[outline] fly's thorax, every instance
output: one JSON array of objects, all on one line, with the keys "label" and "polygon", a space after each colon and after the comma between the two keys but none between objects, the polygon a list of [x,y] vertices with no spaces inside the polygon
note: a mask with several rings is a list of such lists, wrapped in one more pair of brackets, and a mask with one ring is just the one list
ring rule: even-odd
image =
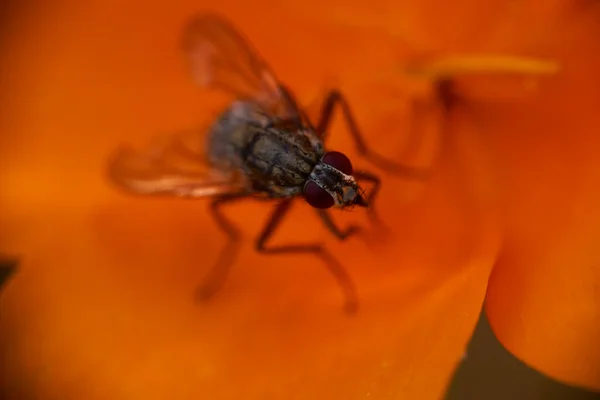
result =
[{"label": "fly's thorax", "polygon": [[320,138],[312,129],[301,122],[290,119],[283,119],[267,115],[252,102],[236,101],[223,112],[211,128],[208,140],[208,159],[212,165],[222,170],[237,170],[245,175],[256,192],[262,192],[271,197],[290,197],[301,194],[305,184],[316,165],[324,156],[324,147]]},{"label": "fly's thorax", "polygon": [[321,189],[328,193],[332,198],[336,207],[343,207],[361,203],[362,199],[360,194],[360,190],[356,181],[352,175],[346,174],[338,169],[320,160],[315,166],[309,177],[309,181],[305,183],[305,192],[308,185],[316,184]]},{"label": "fly's thorax", "polygon": [[316,153],[309,140],[303,135],[299,134],[291,135],[287,132],[274,127],[256,130],[253,136],[243,148],[241,154],[244,164],[244,168],[257,180],[268,182],[271,186],[286,187],[297,187],[302,188],[307,179],[321,155]]}]

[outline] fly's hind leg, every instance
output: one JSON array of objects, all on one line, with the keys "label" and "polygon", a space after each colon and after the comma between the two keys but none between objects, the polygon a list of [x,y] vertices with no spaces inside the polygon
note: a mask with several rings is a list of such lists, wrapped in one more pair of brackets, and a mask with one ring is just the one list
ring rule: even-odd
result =
[{"label": "fly's hind leg", "polygon": [[228,204],[247,198],[249,193],[245,192],[221,195],[213,200],[210,206],[210,210],[217,224],[226,234],[228,238],[228,242],[221,252],[217,261],[205,277],[203,281],[196,291],[196,298],[201,301],[206,301],[212,297],[221,288],[225,281],[239,251],[240,242],[240,233],[236,226],[222,214],[221,206]]},{"label": "fly's hind leg", "polygon": [[[319,243],[293,244],[274,246],[269,246],[267,243],[275,232],[292,205],[292,200],[288,199],[279,203],[271,215],[266,225],[256,241],[255,247],[258,252],[271,255],[280,254],[311,254],[322,260],[334,277],[340,286],[343,292],[345,300],[344,308],[347,313],[352,314],[356,312],[358,308],[358,297],[356,287],[342,265]],[[346,237],[350,235],[346,234]]]},{"label": "fly's hind leg", "polygon": [[415,168],[388,160],[374,152],[367,145],[359,128],[355,120],[350,107],[347,101],[341,92],[333,90],[326,97],[321,108],[320,118],[315,128],[319,136],[325,141],[331,123],[334,109],[337,104],[340,107],[347,124],[348,129],[352,137],[355,146],[359,154],[377,166],[391,173],[399,174],[412,179],[427,179],[427,170],[419,168]]}]

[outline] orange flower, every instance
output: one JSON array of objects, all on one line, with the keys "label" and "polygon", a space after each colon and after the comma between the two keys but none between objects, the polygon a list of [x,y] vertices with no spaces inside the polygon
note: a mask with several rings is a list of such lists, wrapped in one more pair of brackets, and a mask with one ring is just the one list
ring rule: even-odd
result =
[{"label": "orange flower", "polygon": [[[214,260],[225,241],[206,211],[206,202],[134,198],[121,194],[104,180],[106,157],[122,141],[139,143],[155,134],[195,126],[207,120],[222,102],[191,85],[176,45],[183,23],[206,5],[196,1],[91,1],[33,10],[13,31],[3,67],[11,78],[6,89],[12,104],[4,110],[0,165],[1,253],[21,256],[21,269],[2,294],[1,326],[7,391],[12,398],[139,399],[196,398],[439,398],[465,348],[485,298],[491,323],[500,340],[517,356],[548,375],[573,384],[600,389],[600,294],[599,200],[600,96],[598,89],[600,10],[596,2],[454,2],[448,11],[442,11],[447,2],[305,2],[223,0],[214,8],[239,26],[304,103],[311,101],[332,78],[346,94],[371,145],[386,156],[431,166],[434,174],[424,185],[386,175],[378,208],[393,230],[387,239],[368,248],[359,241],[341,244],[330,238],[307,207],[296,206],[276,240],[321,239],[342,261],[360,289],[361,309],[353,319],[342,315],[338,288],[321,264],[309,257],[258,257],[247,244],[225,287],[209,305],[199,307],[191,300],[194,289]],[[448,71],[447,56],[477,53],[519,55],[557,61],[555,75],[526,78],[486,75],[455,79],[459,100],[442,118],[439,106],[406,70],[433,73]],[[251,203],[230,209],[248,239],[260,229],[269,207]],[[352,154],[352,146],[342,123],[337,123],[328,145]],[[339,214],[340,223],[364,219],[360,212]],[[370,167],[364,160],[356,159],[357,167]]]}]

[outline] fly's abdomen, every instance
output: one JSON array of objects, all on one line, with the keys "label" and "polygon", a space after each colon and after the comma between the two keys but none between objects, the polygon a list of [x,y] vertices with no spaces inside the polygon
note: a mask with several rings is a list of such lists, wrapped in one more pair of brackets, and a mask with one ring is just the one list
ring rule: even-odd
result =
[{"label": "fly's abdomen", "polygon": [[209,162],[213,165],[222,169],[238,169],[243,167],[243,161],[240,155],[242,150],[253,136],[255,132],[255,126],[267,123],[258,118],[251,103],[238,101],[222,113],[217,120],[212,126],[207,138],[207,155]]}]

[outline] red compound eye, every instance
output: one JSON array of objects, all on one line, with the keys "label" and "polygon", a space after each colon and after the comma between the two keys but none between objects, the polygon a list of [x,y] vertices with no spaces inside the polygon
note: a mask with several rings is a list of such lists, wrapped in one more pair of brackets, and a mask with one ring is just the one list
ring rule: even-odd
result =
[{"label": "red compound eye", "polygon": [[332,207],[334,204],[334,200],[332,196],[325,190],[313,181],[309,180],[306,184],[304,188],[304,195],[307,202],[313,207],[319,209],[326,209]]},{"label": "red compound eye", "polygon": [[337,169],[347,175],[352,175],[353,171],[352,163],[346,155],[340,152],[335,151],[331,151],[326,153],[323,157],[322,162],[331,166]]}]

